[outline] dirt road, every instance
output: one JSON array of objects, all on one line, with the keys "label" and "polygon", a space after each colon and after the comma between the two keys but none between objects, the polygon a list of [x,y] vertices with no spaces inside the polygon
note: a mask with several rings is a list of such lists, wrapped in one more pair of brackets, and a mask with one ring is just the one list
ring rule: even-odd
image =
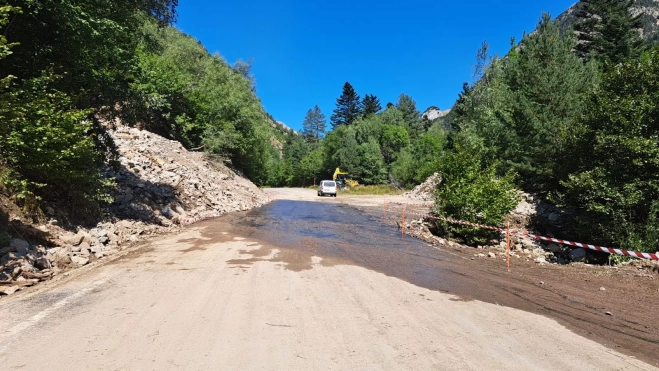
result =
[{"label": "dirt road", "polygon": [[401,242],[395,230],[379,222],[376,216],[347,205],[378,205],[376,197],[318,198],[313,190],[268,190],[277,201],[253,212],[234,214],[194,225],[179,235],[162,237],[112,262],[79,270],[56,282],[0,300],[0,363],[3,369],[38,370],[217,370],[401,369],[512,370],[652,370],[654,366],[580,336],[548,317],[431,288],[448,287],[461,291],[459,267],[452,272],[441,264],[465,259],[451,251],[431,248],[421,241],[410,239]]}]

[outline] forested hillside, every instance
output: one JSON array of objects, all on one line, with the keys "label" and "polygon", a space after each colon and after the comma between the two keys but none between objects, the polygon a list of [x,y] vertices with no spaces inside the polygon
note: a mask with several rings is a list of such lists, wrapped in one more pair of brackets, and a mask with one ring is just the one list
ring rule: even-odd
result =
[{"label": "forested hillside", "polygon": [[99,213],[99,205],[111,201],[109,194],[114,180],[101,175],[105,166],[116,165],[117,154],[106,130],[117,118],[127,125],[134,125],[181,142],[186,148],[201,151],[236,168],[259,185],[268,180],[267,164],[280,158],[282,145],[288,132],[268,116],[256,95],[249,64],[240,62],[230,66],[220,55],[212,55],[195,39],[181,33],[169,25],[175,20],[177,0],[61,1],[44,1],[8,0],[0,8],[0,161],[0,191],[11,196],[29,213],[38,214],[43,201],[60,203],[78,215],[93,215]]}]

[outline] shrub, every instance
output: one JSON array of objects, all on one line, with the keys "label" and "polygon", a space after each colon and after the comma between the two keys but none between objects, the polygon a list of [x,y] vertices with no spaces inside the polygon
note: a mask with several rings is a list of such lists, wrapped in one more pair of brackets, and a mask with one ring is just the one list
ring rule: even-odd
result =
[{"label": "shrub", "polygon": [[[497,176],[497,163],[487,163],[483,155],[484,151],[482,144],[470,142],[463,136],[459,136],[456,140],[453,152],[446,154],[444,161],[440,164],[440,171],[443,181],[438,185],[434,210],[435,215],[471,222],[498,226],[503,222],[503,217],[517,205],[519,199],[513,183],[515,174],[510,171],[502,176]],[[450,234],[455,234],[469,244],[484,243],[493,232],[475,227],[440,222],[436,225],[443,231]]]}]

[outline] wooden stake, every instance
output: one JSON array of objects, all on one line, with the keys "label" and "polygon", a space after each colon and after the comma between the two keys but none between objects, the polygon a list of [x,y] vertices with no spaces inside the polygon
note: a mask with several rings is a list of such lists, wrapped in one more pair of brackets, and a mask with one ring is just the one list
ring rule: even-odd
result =
[{"label": "wooden stake", "polygon": [[508,221],[507,232],[507,246],[506,251],[507,263],[507,267],[509,273],[510,271],[510,244],[511,240],[510,237],[510,224]]},{"label": "wooden stake", "polygon": [[402,217],[401,234],[401,239],[404,239],[405,231],[405,217],[406,205],[403,209],[402,213]]},{"label": "wooden stake", "polygon": [[386,202],[384,202],[383,205],[384,215],[385,220],[386,218]]}]

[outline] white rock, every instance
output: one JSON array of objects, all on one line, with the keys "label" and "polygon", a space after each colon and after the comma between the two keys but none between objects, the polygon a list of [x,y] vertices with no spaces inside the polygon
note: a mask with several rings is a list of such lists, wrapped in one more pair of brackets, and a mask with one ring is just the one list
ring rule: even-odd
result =
[{"label": "white rock", "polygon": [[79,256],[73,256],[70,258],[72,262],[73,263],[77,265],[82,266],[88,264],[89,260],[88,258]]}]

